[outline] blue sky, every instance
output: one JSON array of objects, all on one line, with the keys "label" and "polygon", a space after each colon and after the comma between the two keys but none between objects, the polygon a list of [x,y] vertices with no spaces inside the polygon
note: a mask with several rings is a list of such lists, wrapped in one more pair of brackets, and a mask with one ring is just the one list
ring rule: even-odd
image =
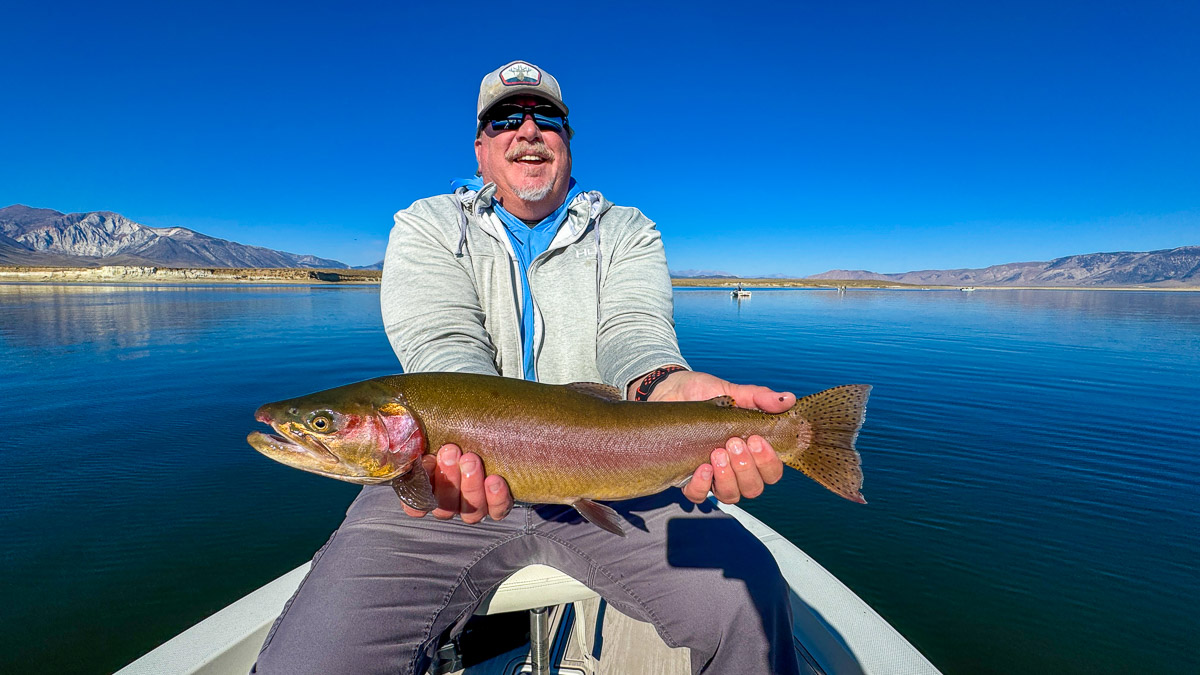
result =
[{"label": "blue sky", "polygon": [[973,267],[1099,251],[1159,249],[1200,242],[1200,2],[1061,3],[860,2],[616,4],[556,9],[545,3],[271,4],[207,2],[57,3],[5,3],[5,56],[0,61],[0,206],[16,203],[65,211],[112,210],[151,226],[179,225],[235,241],[366,264],[380,260],[393,213],[420,198],[447,190],[451,178],[473,173],[474,106],[481,75],[514,58],[530,60],[558,77],[573,113],[575,178],[620,204],[638,206],[661,226],[672,268],[804,275],[840,268],[893,272],[930,268]]}]

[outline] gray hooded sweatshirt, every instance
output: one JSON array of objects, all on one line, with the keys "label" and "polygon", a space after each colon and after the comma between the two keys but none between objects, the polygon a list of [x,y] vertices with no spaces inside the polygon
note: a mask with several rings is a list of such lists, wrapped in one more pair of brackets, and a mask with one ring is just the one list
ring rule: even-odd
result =
[{"label": "gray hooded sweatshirt", "polygon": [[[673,324],[671,286],[662,243],[654,224],[637,209],[612,205],[597,192],[584,192],[571,203],[568,216],[548,248],[531,262],[528,274],[534,314],[533,350],[538,381],[555,384],[583,381],[610,383],[624,393],[632,380],[669,363],[687,365],[680,353]],[[382,276],[381,305],[385,330],[405,372],[452,371],[523,377],[523,356],[520,335],[522,291],[517,259],[503,225],[491,208],[496,185],[489,183],[478,192],[468,190],[422,199],[395,214]]]}]

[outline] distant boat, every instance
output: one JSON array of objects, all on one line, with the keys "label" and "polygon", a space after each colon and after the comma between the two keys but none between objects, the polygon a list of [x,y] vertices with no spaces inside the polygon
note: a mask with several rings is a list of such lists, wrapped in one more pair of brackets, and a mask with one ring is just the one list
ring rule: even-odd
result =
[{"label": "distant boat", "polygon": [[963,292],[972,292],[976,290],[974,287],[961,287],[959,290]]},{"label": "distant boat", "polygon": [[738,284],[737,288],[730,293],[733,298],[747,298],[751,297],[751,291],[745,290],[741,284]]}]

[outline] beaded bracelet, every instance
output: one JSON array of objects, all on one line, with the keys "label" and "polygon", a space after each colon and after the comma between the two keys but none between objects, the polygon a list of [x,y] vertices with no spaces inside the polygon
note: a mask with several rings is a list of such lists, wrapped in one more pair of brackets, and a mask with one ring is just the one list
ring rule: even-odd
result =
[{"label": "beaded bracelet", "polygon": [[638,401],[647,401],[654,388],[668,375],[674,372],[688,370],[682,366],[676,365],[671,365],[659,368],[646,375],[636,390],[634,395],[633,400]]}]

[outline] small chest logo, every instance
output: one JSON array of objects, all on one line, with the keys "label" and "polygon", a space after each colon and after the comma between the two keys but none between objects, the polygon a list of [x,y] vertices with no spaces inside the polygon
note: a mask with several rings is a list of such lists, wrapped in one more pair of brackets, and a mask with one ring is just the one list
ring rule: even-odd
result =
[{"label": "small chest logo", "polygon": [[500,79],[504,85],[509,86],[528,84],[536,85],[540,84],[541,72],[534,67],[525,63],[517,62],[502,70],[500,74]]},{"label": "small chest logo", "polygon": [[594,258],[596,254],[596,250],[594,246],[587,247],[579,247],[574,249],[576,259],[583,258]]}]

